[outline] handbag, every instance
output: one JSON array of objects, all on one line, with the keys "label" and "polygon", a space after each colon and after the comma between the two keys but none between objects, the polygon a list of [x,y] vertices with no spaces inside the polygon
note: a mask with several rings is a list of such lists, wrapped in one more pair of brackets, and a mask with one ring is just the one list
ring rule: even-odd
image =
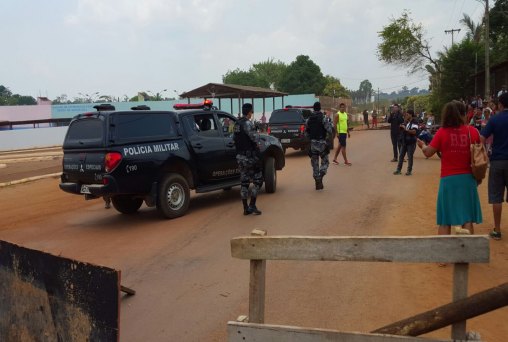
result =
[{"label": "handbag", "polygon": [[468,126],[468,130],[470,143],[471,159],[471,163],[472,173],[479,185],[485,177],[488,165],[488,159],[487,152],[483,143],[473,143],[471,139],[470,126]]}]

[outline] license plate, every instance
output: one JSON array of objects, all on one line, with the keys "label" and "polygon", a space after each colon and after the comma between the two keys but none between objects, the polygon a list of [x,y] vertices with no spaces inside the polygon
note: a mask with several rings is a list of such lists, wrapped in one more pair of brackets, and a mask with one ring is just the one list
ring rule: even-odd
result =
[{"label": "license plate", "polygon": [[83,184],[81,187],[80,193],[85,194],[91,194],[90,190],[89,189],[88,185]]},{"label": "license plate", "polygon": [[281,143],[290,143],[291,140],[289,139],[281,139]]}]

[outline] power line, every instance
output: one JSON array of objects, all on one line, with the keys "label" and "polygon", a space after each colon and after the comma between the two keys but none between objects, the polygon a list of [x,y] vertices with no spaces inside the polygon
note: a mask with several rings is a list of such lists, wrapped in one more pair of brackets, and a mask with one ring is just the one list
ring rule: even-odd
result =
[{"label": "power line", "polygon": [[403,77],[407,76],[406,74],[402,74],[402,75],[389,76],[383,77],[373,77],[357,78],[345,76],[342,76],[338,77],[339,79],[358,80],[370,80],[385,79],[389,79]]},{"label": "power line", "polygon": [[452,37],[452,47],[454,44],[454,32],[460,33],[459,32],[461,31],[460,27],[459,29],[456,29],[444,30],[445,34],[451,33]]}]

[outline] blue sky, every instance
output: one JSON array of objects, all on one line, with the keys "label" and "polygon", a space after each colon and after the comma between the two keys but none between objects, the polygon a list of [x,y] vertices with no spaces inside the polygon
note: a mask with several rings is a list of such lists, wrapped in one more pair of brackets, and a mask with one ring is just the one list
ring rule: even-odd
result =
[{"label": "blue sky", "polygon": [[434,53],[451,44],[451,36],[443,31],[455,28],[463,29],[454,38],[456,42],[464,36],[465,28],[458,23],[465,12],[478,22],[483,10],[481,2],[474,0],[327,0],[142,0],[1,0],[0,5],[0,24],[4,45],[0,57],[0,84],[9,87],[12,92],[24,95],[56,97],[65,94],[71,99],[82,94],[96,93],[118,97],[133,96],[139,91],[161,92],[165,88],[164,96],[173,96],[210,82],[222,83],[222,77],[227,71],[239,68],[245,71],[253,64],[270,59],[279,60],[289,64],[300,54],[307,55],[320,66],[323,74],[335,76],[349,89],[358,89],[361,80],[368,79],[374,87],[386,92],[397,90],[403,86],[427,88],[428,84],[426,74],[406,75],[406,70],[385,65],[377,60],[376,49],[380,41],[377,33],[387,24],[390,17],[398,17],[405,8],[409,10],[413,19],[424,26]]}]

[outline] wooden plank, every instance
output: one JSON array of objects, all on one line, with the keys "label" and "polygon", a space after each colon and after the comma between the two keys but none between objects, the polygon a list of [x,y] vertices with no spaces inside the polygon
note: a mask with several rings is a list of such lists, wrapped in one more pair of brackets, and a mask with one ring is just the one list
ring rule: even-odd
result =
[{"label": "wooden plank", "polygon": [[119,341],[119,311],[120,271],[109,268],[81,262],[18,246],[4,241],[0,241],[0,341]]},{"label": "wooden plank", "polygon": [[[453,292],[452,299],[454,303],[462,299],[467,298],[468,286],[468,276],[469,264],[454,264],[453,283]],[[452,330],[451,335],[452,339],[457,340],[466,340],[466,321],[460,321],[452,325]]]},{"label": "wooden plank", "polygon": [[135,290],[125,286],[121,285],[121,291],[126,293],[126,294],[130,296],[131,295],[135,295],[136,293],[136,291]]},{"label": "wooden plank", "polygon": [[328,342],[428,342],[435,341],[433,342],[445,341],[449,342],[452,340],[441,340],[402,336],[375,334],[367,334],[352,332],[343,332],[325,329],[319,329],[277,325],[260,324],[236,322],[230,321],[228,324],[228,341],[231,342]]},{"label": "wooden plank", "polygon": [[[249,321],[255,323],[264,323],[265,299],[266,260],[250,260],[250,272],[249,295]],[[250,234],[254,236],[266,236],[267,232],[262,230],[255,229]]]},{"label": "wooden plank", "polygon": [[249,321],[256,323],[264,323],[265,295],[265,285],[266,265],[266,261],[262,260],[251,260],[250,263],[249,306]]},{"label": "wooden plank", "polygon": [[411,336],[417,336],[437,330],[452,324],[473,318],[508,305],[508,282],[498,286],[478,293],[466,298],[433,309],[428,311],[372,331],[372,333]]},{"label": "wooden plank", "polygon": [[265,260],[312,260],[335,261],[396,262],[416,263],[421,262],[474,263],[489,263],[490,251],[489,240],[487,236],[461,236],[391,236],[369,237],[365,236],[351,237],[336,237],[280,236],[258,237],[239,237],[231,239],[231,252],[233,257],[242,259]]}]

